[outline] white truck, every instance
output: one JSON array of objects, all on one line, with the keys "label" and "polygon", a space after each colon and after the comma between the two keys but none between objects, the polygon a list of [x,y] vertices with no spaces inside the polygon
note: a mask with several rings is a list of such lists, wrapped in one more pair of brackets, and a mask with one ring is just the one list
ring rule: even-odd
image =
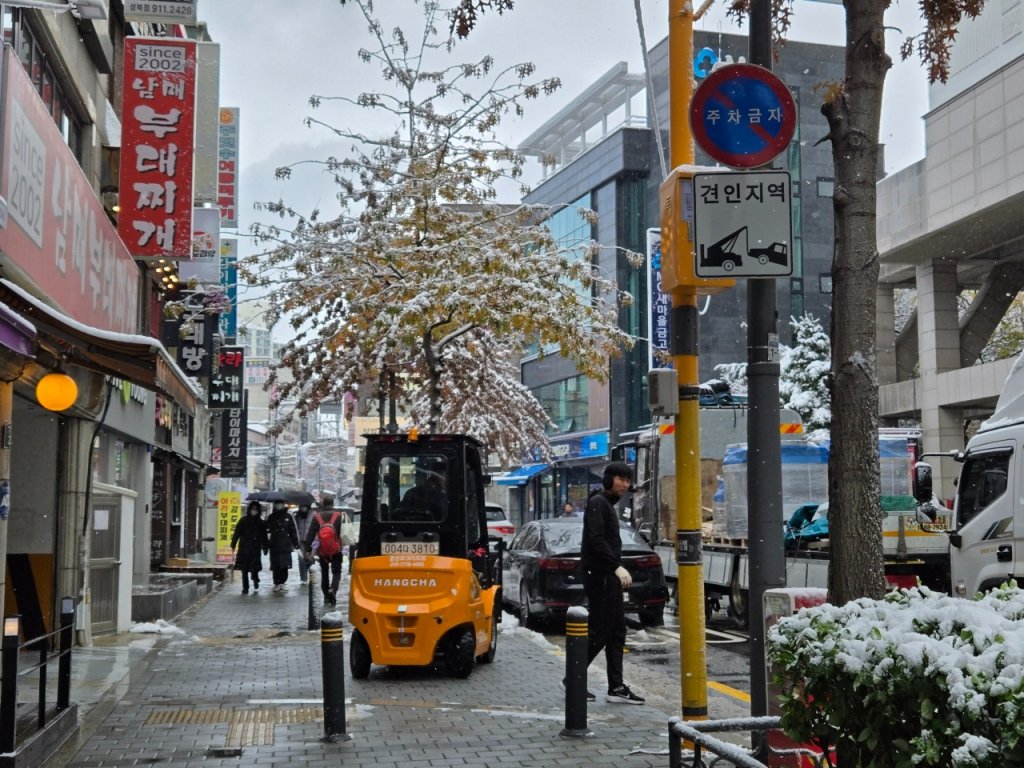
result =
[{"label": "white truck", "polygon": [[[1016,528],[1024,529],[1024,354],[1013,366],[998,400],[995,412],[969,441],[965,451],[941,454],[962,463],[956,489],[951,524],[945,532],[948,536],[952,594],[970,596],[995,587],[1012,578],[1020,580],[1024,577],[1024,552],[1015,536]],[[930,467],[922,461],[915,472],[915,494],[923,509],[928,510],[932,495]],[[943,529],[942,520],[936,520],[935,530]]]},{"label": "white truck", "polygon": [[[704,527],[703,560],[706,613],[719,609],[722,597],[728,597],[727,610],[740,625],[747,622],[748,560],[746,537],[745,409],[701,409],[701,462],[716,460],[725,498],[714,503],[712,524]],[[894,586],[912,586],[918,579],[936,589],[948,589],[948,540],[938,529],[949,510],[934,508],[936,524],[923,526],[912,493],[912,469],[919,447],[919,432],[904,430],[882,430],[880,437],[884,522],[883,529],[886,577]],[[674,585],[678,574],[673,543],[675,536],[675,468],[673,436],[653,427],[628,436],[632,450],[622,452],[623,457],[635,456],[636,490],[629,502],[631,522],[649,539],[660,556],[670,585]],[[810,516],[821,517],[827,508],[827,448],[806,443],[798,415],[787,409],[780,409],[780,438],[782,442],[784,519],[779,521],[780,546],[786,537],[786,524],[798,509]],[[787,586],[826,587],[830,553],[827,535],[810,540],[797,536],[786,545]]]}]

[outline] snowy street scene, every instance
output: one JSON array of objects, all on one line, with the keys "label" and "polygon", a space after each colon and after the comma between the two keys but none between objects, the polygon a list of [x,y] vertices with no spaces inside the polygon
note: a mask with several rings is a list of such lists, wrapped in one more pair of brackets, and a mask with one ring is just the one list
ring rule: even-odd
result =
[{"label": "snowy street scene", "polygon": [[1024,3],[715,0],[0,0],[0,476],[0,768],[126,768],[130,766],[661,766],[673,768],[1023,768],[1024,541],[1024,240]]}]

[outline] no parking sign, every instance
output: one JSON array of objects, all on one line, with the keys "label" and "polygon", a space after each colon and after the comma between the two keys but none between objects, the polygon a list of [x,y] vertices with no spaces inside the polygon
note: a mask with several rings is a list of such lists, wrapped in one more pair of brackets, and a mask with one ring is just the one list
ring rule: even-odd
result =
[{"label": "no parking sign", "polygon": [[733,168],[752,168],[768,164],[788,146],[794,135],[797,117],[796,106],[788,87],[768,69],[750,64],[733,64],[720,67],[712,71],[697,89],[691,101],[690,118],[692,133],[699,146],[712,158]]}]

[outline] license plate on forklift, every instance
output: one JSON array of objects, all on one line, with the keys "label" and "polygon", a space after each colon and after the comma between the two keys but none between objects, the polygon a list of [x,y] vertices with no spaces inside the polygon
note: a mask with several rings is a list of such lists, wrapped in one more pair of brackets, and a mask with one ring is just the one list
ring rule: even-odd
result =
[{"label": "license plate on forklift", "polygon": [[381,542],[381,554],[406,554],[429,555],[437,555],[439,552],[439,542]]}]

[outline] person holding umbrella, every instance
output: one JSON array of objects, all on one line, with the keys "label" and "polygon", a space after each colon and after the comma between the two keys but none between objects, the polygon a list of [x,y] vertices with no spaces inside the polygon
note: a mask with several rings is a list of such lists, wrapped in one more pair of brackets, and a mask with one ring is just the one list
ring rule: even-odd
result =
[{"label": "person holding umbrella", "polygon": [[275,500],[272,506],[272,511],[267,520],[268,542],[269,547],[270,563],[274,583],[273,592],[283,592],[290,568],[293,551],[299,548],[299,540],[295,522],[288,510],[287,505],[283,500]]}]

